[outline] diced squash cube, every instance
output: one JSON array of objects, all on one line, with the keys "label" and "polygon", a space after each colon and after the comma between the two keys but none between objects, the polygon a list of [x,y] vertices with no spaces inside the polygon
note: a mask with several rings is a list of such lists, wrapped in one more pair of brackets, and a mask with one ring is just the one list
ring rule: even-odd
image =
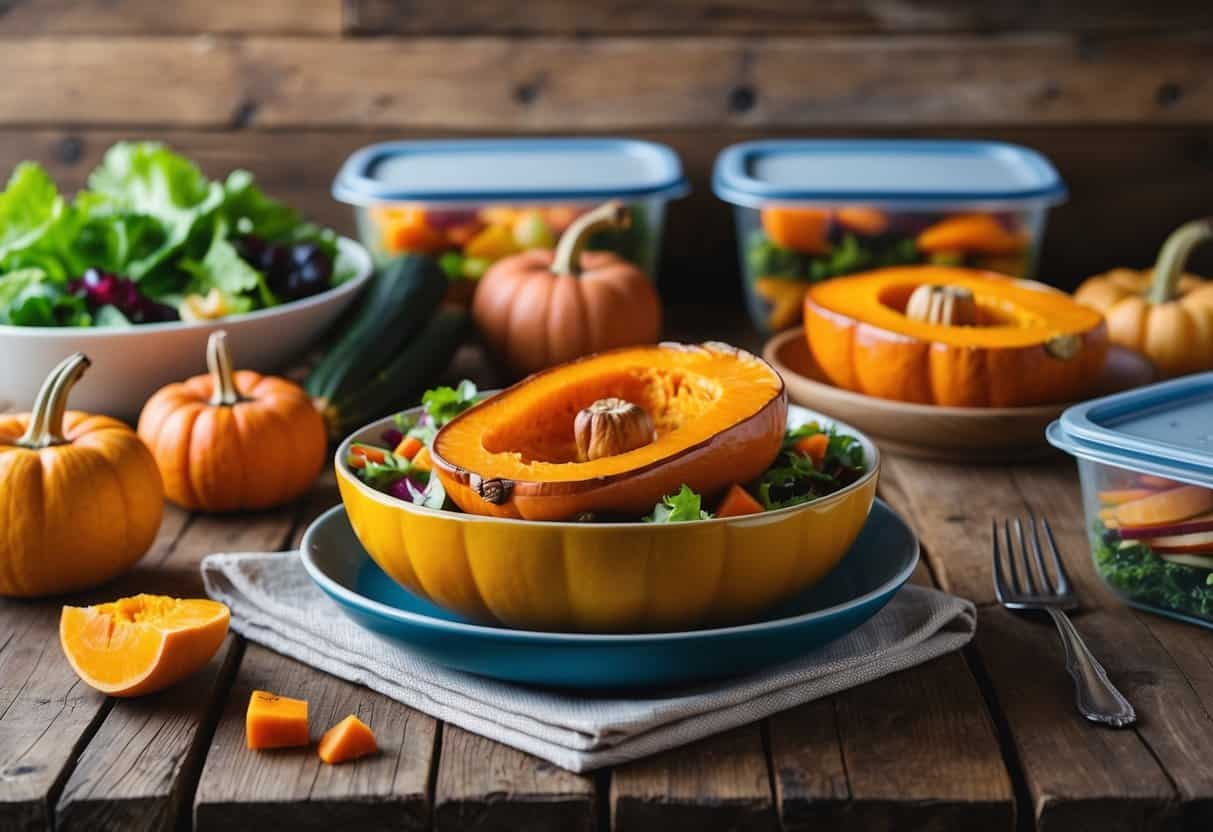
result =
[{"label": "diced squash cube", "polygon": [[249,749],[262,749],[301,746],[307,746],[310,741],[308,721],[308,701],[294,699],[255,689],[251,695],[246,717],[246,738]]},{"label": "diced squash cube", "polygon": [[422,447],[411,460],[412,467],[419,470],[428,472],[432,470],[432,459],[428,447]]},{"label": "diced squash cube", "polygon": [[820,468],[825,458],[829,444],[829,436],[824,433],[818,433],[802,438],[796,443],[795,448],[798,452],[811,458],[815,467]]},{"label": "diced squash cube", "polygon": [[716,517],[732,517],[763,513],[763,506],[743,488],[739,484],[733,483],[719,505],[716,512]]},{"label": "diced squash cube", "polygon": [[335,764],[374,754],[378,751],[376,739],[370,728],[355,715],[351,714],[331,728],[324,734],[319,744],[318,753],[323,762],[330,764]]}]

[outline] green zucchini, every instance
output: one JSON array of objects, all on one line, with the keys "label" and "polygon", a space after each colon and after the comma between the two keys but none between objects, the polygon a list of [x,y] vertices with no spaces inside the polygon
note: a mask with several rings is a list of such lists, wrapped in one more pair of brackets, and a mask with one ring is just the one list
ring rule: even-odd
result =
[{"label": "green zucchini", "polygon": [[378,369],[391,360],[436,312],[447,289],[447,278],[437,263],[426,257],[409,255],[392,260],[380,270],[358,303],[358,308],[341,333],[306,379],[304,387],[322,409],[328,404],[362,388]]},{"label": "green zucchini", "polygon": [[341,397],[327,401],[321,409],[331,438],[340,439],[353,429],[417,403],[424,392],[446,368],[457,350],[471,332],[471,318],[463,308],[443,306],[429,320],[417,335],[396,353],[394,357],[358,389],[346,391]]}]

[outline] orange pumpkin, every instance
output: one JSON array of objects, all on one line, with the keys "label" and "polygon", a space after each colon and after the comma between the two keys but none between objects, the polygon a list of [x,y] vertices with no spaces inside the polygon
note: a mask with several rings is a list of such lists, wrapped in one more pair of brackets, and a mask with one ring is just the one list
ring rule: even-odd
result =
[{"label": "orange pumpkin", "polygon": [[638,267],[610,252],[582,252],[589,236],[599,229],[624,227],[630,219],[626,208],[618,202],[610,202],[577,218],[563,234],[555,250],[535,249],[505,258],[494,264],[480,281],[472,306],[474,318],[493,355],[519,376],[605,349],[656,342],[661,329],[661,305],[651,281]]},{"label": "orange pumpkin", "polygon": [[1145,354],[1166,377],[1213,369],[1213,282],[1183,273],[1184,265],[1192,249],[1201,243],[1213,239],[1213,217],[1186,223],[1166,240],[1152,271],[1138,271],[1120,268],[1089,278],[1076,290],[1075,300],[1102,312],[1107,320],[1110,340],[1114,343]]},{"label": "orange pumpkin", "polygon": [[166,386],[151,397],[140,414],[138,433],[152,450],[163,477],[168,498],[185,509],[211,511],[261,510],[284,504],[306,492],[326,461],[325,424],[304,390],[288,380],[247,371],[233,372],[223,331],[211,334],[207,349],[208,374]]},{"label": "orange pumpkin", "polygon": [[31,413],[0,415],[0,595],[26,597],[57,594],[94,587],[125,571],[141,558],[156,538],[163,511],[163,486],[151,453],[130,428],[115,419],[65,409],[70,390],[90,364],[84,354],[76,353],[57,366],[44,382]]},{"label": "orange pumpkin", "polygon": [[887,399],[962,407],[1011,407],[1082,399],[1103,368],[1107,347],[1107,331],[1101,316],[1050,287],[989,272],[933,266],[916,266],[885,269],[826,281],[810,288],[805,300],[806,337],[816,361],[833,385]]}]

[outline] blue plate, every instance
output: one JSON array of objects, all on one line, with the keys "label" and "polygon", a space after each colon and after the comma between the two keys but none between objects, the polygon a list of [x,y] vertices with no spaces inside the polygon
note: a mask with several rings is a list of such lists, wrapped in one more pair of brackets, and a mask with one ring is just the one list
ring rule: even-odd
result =
[{"label": "blue plate", "polygon": [[554,687],[603,688],[670,686],[747,673],[795,657],[847,634],[879,611],[911,575],[918,561],[918,540],[902,519],[878,499],[862,532],[839,566],[815,587],[772,610],[759,621],[745,625],[680,632],[627,635],[572,634],[519,630],[469,623],[405,591],[374,564],[355,536],[341,505],[320,516],[305,533],[302,546],[303,563],[314,582],[360,624],[403,645],[437,664],[503,680]]}]

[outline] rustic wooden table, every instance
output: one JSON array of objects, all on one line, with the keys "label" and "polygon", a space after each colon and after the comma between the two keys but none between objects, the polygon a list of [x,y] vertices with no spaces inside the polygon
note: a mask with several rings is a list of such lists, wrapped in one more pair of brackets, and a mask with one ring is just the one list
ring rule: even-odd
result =
[{"label": "rustic wooden table", "polygon": [[[136,700],[109,700],[78,682],[59,650],[55,631],[60,602],[0,602],[0,830],[200,829],[616,829],[1028,829],[1210,829],[1213,817],[1213,632],[1131,611],[1104,590],[1090,566],[1073,463],[1067,459],[985,467],[936,463],[888,457],[880,492],[920,534],[926,556],[913,580],[957,593],[979,604],[979,629],[973,645],[959,653],[678,750],[586,777],[567,772],[231,636],[203,674],[163,694]],[[989,551],[989,519],[1033,510],[1050,516],[1085,605],[1075,622],[1141,716],[1136,728],[1116,731],[1090,726],[1076,714],[1055,631],[1048,622],[1010,615],[993,603]],[[277,511],[241,517],[192,516],[170,508],[155,546],[134,572],[95,594],[104,598],[136,591],[199,594],[199,559],[217,551],[271,551],[295,545],[310,518],[339,500],[331,476],[324,477],[305,500]],[[244,708],[254,687],[307,696],[316,727],[356,711],[376,727],[384,753],[354,764],[328,768],[310,753],[249,753],[244,746]],[[682,335],[706,330],[700,317]]]}]

